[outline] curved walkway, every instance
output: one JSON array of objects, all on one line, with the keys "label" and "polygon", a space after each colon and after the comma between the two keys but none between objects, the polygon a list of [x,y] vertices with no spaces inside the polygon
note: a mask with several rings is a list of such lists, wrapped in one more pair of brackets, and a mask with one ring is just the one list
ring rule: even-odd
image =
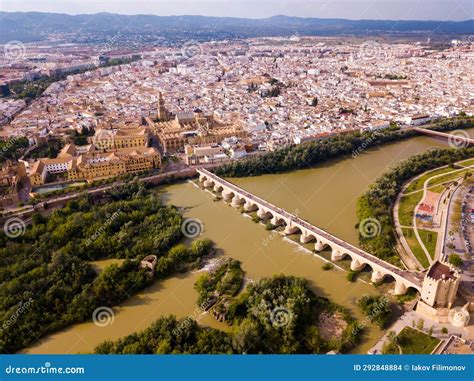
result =
[{"label": "curved walkway", "polygon": [[[398,250],[402,260],[406,267],[410,270],[422,269],[424,267],[422,265],[416,257],[407,242],[402,230],[404,226],[401,225],[399,219],[399,213],[400,199],[405,195],[404,190],[408,187],[410,183],[407,183],[402,189],[397,196],[394,206],[393,211],[394,223],[397,236],[402,250]],[[411,229],[413,227],[407,227]]]},{"label": "curved walkway", "polygon": [[[423,173],[419,175],[406,184],[398,196],[394,208],[394,219],[396,231],[399,238],[400,242],[412,261],[416,262],[422,269],[423,267],[409,246],[403,233],[402,227],[400,223],[398,214],[399,210],[400,200],[402,197],[423,191],[423,195],[421,199],[415,207],[413,213],[413,230],[416,238],[419,244],[430,264],[432,264],[435,259],[439,257],[439,247],[440,249],[439,241],[440,237],[438,235],[438,241],[436,245],[436,249],[434,254],[434,258],[432,258],[423,241],[418,230],[416,215],[416,211],[426,198],[427,192],[430,188],[428,185],[432,180],[458,172],[465,171],[470,168],[474,168],[474,166],[472,165],[466,167],[443,173],[431,176],[425,180],[422,190],[416,190],[408,193],[404,193],[404,190],[406,190],[412,182],[432,171],[435,171],[447,166],[443,166]],[[447,223],[447,217],[443,210],[440,221],[440,229]],[[439,198],[445,197],[445,192],[443,192]],[[443,205],[440,201],[438,205]]]}]

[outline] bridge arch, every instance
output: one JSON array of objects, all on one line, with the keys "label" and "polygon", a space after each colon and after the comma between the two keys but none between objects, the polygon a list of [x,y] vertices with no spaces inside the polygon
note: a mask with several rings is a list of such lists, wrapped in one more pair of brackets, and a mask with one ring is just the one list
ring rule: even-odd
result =
[{"label": "bridge arch", "polygon": [[323,240],[319,237],[315,237],[317,238],[317,242],[315,244],[315,250],[316,252],[320,252],[325,250],[329,247],[332,251],[332,247],[331,244],[326,241]]},{"label": "bridge arch", "polygon": [[268,210],[261,206],[260,205],[257,212],[257,216],[262,220],[271,220],[274,216],[272,212]]},{"label": "bridge arch", "polygon": [[230,201],[235,197],[235,193],[231,190],[228,188],[224,188],[222,192],[222,196],[225,201]]},{"label": "bridge arch", "polygon": [[287,226],[288,224],[286,220],[282,217],[276,214],[275,213],[271,220],[271,224],[275,226]]},{"label": "bridge arch", "polygon": [[300,243],[305,244],[311,242],[315,240],[317,240],[316,236],[313,234],[303,230],[301,233],[300,239]]},{"label": "bridge arch", "polygon": [[241,196],[237,193],[235,193],[232,199],[231,205],[236,208],[240,207],[241,206],[245,203],[245,198]]},{"label": "bridge arch", "polygon": [[203,184],[204,188],[210,188],[214,187],[215,183],[213,180],[208,178],[209,179],[204,180]]},{"label": "bridge arch", "polygon": [[346,257],[350,257],[352,270],[361,271],[367,264],[372,272],[371,278],[373,282],[379,282],[389,277],[395,279],[395,295],[405,294],[410,288],[420,291],[421,287],[421,279],[418,275],[399,269],[335,236],[260,198],[219,177],[205,169],[201,168],[197,170],[199,174],[199,181],[204,182],[203,187],[212,188],[217,192],[222,191],[223,200],[232,201],[231,205],[239,208],[244,205],[246,211],[257,210],[258,218],[270,218],[273,225],[285,227],[285,234],[300,233],[300,243],[315,241],[315,251],[321,251],[327,248],[331,249],[331,260],[336,261],[342,260]]},{"label": "bridge arch", "polygon": [[331,256],[331,260],[334,261],[339,261],[347,259],[345,258],[350,258],[351,262],[353,259],[353,254],[350,253],[344,250],[338,249],[334,249],[332,252]]},{"label": "bridge arch", "polygon": [[285,229],[285,234],[288,235],[298,234],[302,234],[302,231],[300,227],[296,225],[290,224],[292,225],[287,225]]},{"label": "bridge arch", "polygon": [[244,210],[247,212],[250,212],[258,210],[258,204],[247,198],[244,198],[245,202],[244,206]]}]

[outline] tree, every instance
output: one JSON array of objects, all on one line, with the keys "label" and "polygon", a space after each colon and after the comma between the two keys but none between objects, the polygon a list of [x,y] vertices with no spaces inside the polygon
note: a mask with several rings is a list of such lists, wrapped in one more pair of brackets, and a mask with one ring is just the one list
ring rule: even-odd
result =
[{"label": "tree", "polygon": [[448,259],[449,263],[458,268],[462,267],[463,263],[463,261],[459,255],[455,254],[451,254]]},{"label": "tree", "polygon": [[424,326],[424,320],[420,318],[417,323],[417,329],[419,330],[423,330]]},{"label": "tree", "polygon": [[358,304],[359,307],[371,321],[377,324],[380,328],[384,328],[388,324],[392,314],[392,310],[388,300],[385,296],[364,296],[359,299]]}]

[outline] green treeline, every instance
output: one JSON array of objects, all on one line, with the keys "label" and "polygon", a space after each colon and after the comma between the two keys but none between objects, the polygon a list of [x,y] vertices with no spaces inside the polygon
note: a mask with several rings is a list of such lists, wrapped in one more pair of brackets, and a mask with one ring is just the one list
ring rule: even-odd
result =
[{"label": "green treeline", "polygon": [[18,160],[21,156],[24,151],[28,148],[29,144],[27,137],[19,137],[17,138],[11,138],[7,140],[0,140],[0,164],[3,164],[7,160]]},{"label": "green treeline", "polygon": [[193,319],[187,319],[177,320],[174,316],[158,318],[151,326],[142,332],[132,334],[115,342],[107,341],[95,348],[94,353],[99,354],[205,354],[233,353],[231,337],[224,332],[215,329],[199,326]]},{"label": "green treeline", "polygon": [[[53,211],[48,218],[38,214],[32,217],[32,224],[18,238],[8,238],[2,231],[0,240],[0,353],[10,353],[26,347],[45,335],[75,323],[91,319],[93,311],[99,307],[117,305],[153,282],[152,272],[140,268],[138,261],[151,254],[158,256],[154,279],[162,279],[178,271],[185,271],[213,248],[210,241],[196,241],[189,249],[176,243],[182,238],[181,228],[182,218],[176,208],[162,205],[161,201],[145,189],[141,189],[136,183],[114,190],[106,203],[97,206],[89,196],[70,202],[64,208]],[[98,275],[89,261],[104,258],[123,258],[127,260],[119,266],[111,265]]]},{"label": "green treeline", "polygon": [[[177,320],[173,317],[160,318],[151,327],[140,333],[136,333],[116,341],[107,341],[95,348],[95,353],[113,353],[118,354],[137,353],[263,353],[325,353],[331,350],[346,352],[357,343],[360,332],[356,322],[345,309],[332,303],[328,300],[314,295],[305,279],[296,277],[280,275],[269,278],[265,278],[250,286],[231,305],[228,310],[229,322],[233,327],[232,332],[226,333],[210,328],[198,326],[191,318]],[[320,320],[323,313],[328,316],[334,326],[334,315],[345,325],[339,334],[326,339],[321,331]]]},{"label": "green treeline", "polygon": [[465,148],[461,149],[432,149],[424,153],[413,156],[391,168],[380,177],[376,181],[363,196],[359,198],[357,206],[357,214],[359,222],[369,219],[376,219],[380,225],[379,231],[373,236],[365,237],[362,235],[359,236],[360,245],[366,250],[372,254],[396,265],[400,265],[400,260],[395,248],[396,243],[395,234],[395,229],[392,216],[392,209],[398,195],[401,190],[404,183],[414,177],[427,171],[443,166],[448,165],[467,158],[474,157],[474,148]]},{"label": "green treeline", "polygon": [[[356,156],[365,149],[419,135],[418,133],[408,130],[403,130],[393,125],[383,130],[354,132],[343,134],[339,134],[323,139],[285,148],[242,160],[232,162],[219,167],[215,171],[216,175],[228,177],[243,177],[274,173],[278,173],[292,170],[308,168],[324,161],[344,155],[351,155]],[[445,131],[473,127],[473,120],[469,118],[459,118],[439,121],[435,129],[439,131]]]}]

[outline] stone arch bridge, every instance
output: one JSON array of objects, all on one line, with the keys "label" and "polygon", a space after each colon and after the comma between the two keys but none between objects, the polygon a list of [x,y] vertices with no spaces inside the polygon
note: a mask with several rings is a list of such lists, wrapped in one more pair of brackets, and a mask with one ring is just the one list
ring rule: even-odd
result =
[{"label": "stone arch bridge", "polygon": [[200,180],[205,188],[211,188],[216,192],[221,192],[224,200],[231,202],[232,206],[238,208],[243,207],[246,212],[256,211],[259,218],[271,220],[272,224],[276,226],[284,226],[284,234],[300,234],[300,243],[314,242],[316,252],[329,248],[332,252],[331,259],[338,262],[346,257],[351,257],[351,270],[359,271],[368,266],[372,271],[371,280],[375,283],[381,282],[386,278],[392,278],[395,282],[394,295],[404,295],[410,287],[421,293],[423,275],[419,273],[404,271],[368,253],[284,210],[258,197],[219,177],[206,169],[201,168],[197,170]]}]

